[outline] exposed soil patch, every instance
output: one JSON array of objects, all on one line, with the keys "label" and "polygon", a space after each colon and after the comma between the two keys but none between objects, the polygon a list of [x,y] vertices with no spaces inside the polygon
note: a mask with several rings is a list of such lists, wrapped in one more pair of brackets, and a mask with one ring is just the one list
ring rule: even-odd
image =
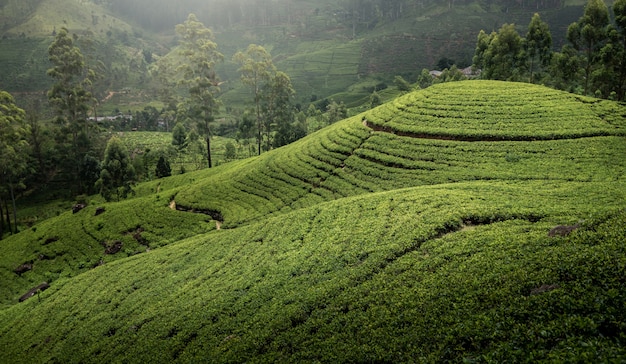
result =
[{"label": "exposed soil patch", "polygon": [[50,287],[50,285],[46,282],[45,282],[33,288],[19,298],[19,302],[22,302],[30,298],[39,292],[44,290]]},{"label": "exposed soil patch", "polygon": [[105,249],[104,254],[111,255],[115,254],[121,251],[123,244],[120,240],[109,243],[105,242],[100,243],[102,244],[102,245]]},{"label": "exposed soil patch", "polygon": [[42,244],[42,245],[46,245],[50,244],[59,240],[59,238],[57,237],[50,237],[46,239]]},{"label": "exposed soil patch", "polygon": [[216,221],[217,229],[219,230],[221,229],[221,225],[224,221],[223,215],[219,211],[208,209],[199,209],[186,207],[176,204],[175,201],[171,201],[170,208],[174,209],[178,211],[195,213],[202,214],[209,216]]},{"label": "exposed soil patch", "polygon": [[20,276],[24,273],[25,273],[33,269],[33,265],[32,262],[28,262],[30,263],[25,263],[20,265],[14,269],[14,273]]},{"label": "exposed soil patch", "polygon": [[72,211],[74,214],[80,211],[86,207],[86,204],[76,204],[72,207]]},{"label": "exposed soil patch", "polygon": [[576,224],[574,225],[559,225],[553,228],[548,232],[548,236],[552,237],[559,236],[566,236],[576,230],[580,227],[580,224]]},{"label": "exposed soil patch", "polygon": [[140,226],[138,226],[135,228],[125,232],[126,235],[130,235],[140,244],[145,246],[149,246],[149,242],[142,235],[142,234],[145,230]]}]

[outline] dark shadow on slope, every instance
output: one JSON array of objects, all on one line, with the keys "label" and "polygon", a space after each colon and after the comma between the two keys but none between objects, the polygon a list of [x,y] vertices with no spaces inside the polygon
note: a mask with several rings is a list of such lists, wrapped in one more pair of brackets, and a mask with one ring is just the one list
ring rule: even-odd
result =
[{"label": "dark shadow on slope", "polygon": [[215,210],[207,209],[203,209],[187,207],[176,204],[172,202],[171,206],[175,206],[175,209],[178,211],[202,214],[209,216],[214,220],[220,223],[220,224],[224,222],[224,219],[221,213],[221,212]]}]

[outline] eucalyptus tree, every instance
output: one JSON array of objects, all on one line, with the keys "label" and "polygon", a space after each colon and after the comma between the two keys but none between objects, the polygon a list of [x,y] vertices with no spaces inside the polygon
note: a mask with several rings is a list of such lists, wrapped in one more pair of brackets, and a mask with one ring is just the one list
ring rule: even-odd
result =
[{"label": "eucalyptus tree", "polygon": [[172,145],[176,146],[179,150],[183,149],[187,146],[188,142],[187,137],[187,132],[183,123],[181,122],[177,122],[172,131]]},{"label": "eucalyptus tree", "polygon": [[132,187],[136,180],[136,173],[127,150],[124,146],[119,138],[114,136],[108,142],[106,147],[104,159],[101,168],[100,177],[95,184],[100,193],[107,201],[111,200],[114,195],[119,202],[120,198],[125,198],[128,194],[132,192]]},{"label": "eucalyptus tree", "polygon": [[258,154],[261,154],[263,124],[261,107],[262,89],[268,85],[276,72],[271,56],[262,46],[254,44],[250,44],[245,52],[238,52],[234,55],[233,60],[240,65],[239,71],[241,74],[241,79],[244,84],[250,86],[254,95],[255,111],[257,130]]},{"label": "eucalyptus tree", "polygon": [[500,80],[516,81],[520,79],[525,63],[522,38],[516,30],[514,24],[504,24],[497,33],[486,37],[483,31],[479,37],[479,45],[476,49],[483,49],[486,42],[488,45],[482,54],[477,54],[475,58],[482,61],[483,68],[482,73],[485,78]]},{"label": "eucalyptus tree", "polygon": [[613,4],[614,24],[610,24],[607,28],[607,38],[606,42],[600,50],[598,55],[600,66],[593,72],[593,79],[595,82],[596,93],[605,98],[609,98],[623,101],[626,88],[626,0],[618,0]]},{"label": "eucalyptus tree", "polygon": [[530,21],[524,44],[529,63],[530,82],[532,83],[536,80],[534,78],[536,71],[536,65],[539,67],[547,67],[550,63],[552,52],[552,38],[548,24],[542,21],[539,14],[535,13]]},{"label": "eucalyptus tree", "polygon": [[[496,32],[492,32],[488,34],[483,30],[480,31],[477,37],[477,43],[475,48],[474,55],[472,60],[474,68],[483,70],[486,68],[486,64],[487,52],[491,43],[496,36]],[[418,81],[419,81],[420,87],[423,88],[430,86],[433,82],[432,77],[427,69],[423,69]]]},{"label": "eucalyptus tree", "polygon": [[584,84],[584,93],[588,94],[592,85],[593,72],[601,66],[600,57],[600,51],[607,41],[607,28],[609,24],[609,12],[607,7],[603,0],[589,0],[585,8],[583,16],[576,22],[572,23],[568,28],[567,34],[567,38],[575,50],[584,54],[582,58],[582,67],[585,73]]},{"label": "eucalyptus tree", "polygon": [[[265,123],[266,147],[269,150],[271,146],[278,147],[288,144],[306,135],[305,131],[298,130],[294,125],[295,121],[295,107],[293,103],[295,92],[288,75],[280,71],[275,73],[270,82],[265,88],[263,94],[263,110]],[[272,142],[272,131],[276,132]]]},{"label": "eucalyptus tree", "polygon": [[176,68],[173,63],[173,55],[168,55],[159,58],[152,64],[149,69],[150,76],[156,81],[154,88],[154,92],[158,98],[165,106],[160,115],[165,123],[166,131],[170,132],[170,124],[176,120],[177,106],[179,102],[179,98],[176,90],[177,84]]},{"label": "eucalyptus tree", "polygon": [[[25,112],[16,105],[12,95],[4,91],[0,91],[0,189],[4,192],[0,196],[0,201],[4,201],[6,215],[6,219],[8,230],[17,232],[17,225],[15,195],[14,190],[16,185],[21,185],[20,180],[28,168],[29,153],[27,139],[29,135],[28,125],[25,122]],[[8,206],[4,196],[6,192],[9,194],[12,203],[13,213],[14,229],[11,228]],[[2,237],[5,227],[5,220],[2,212],[2,204],[0,204],[0,238]]]},{"label": "eucalyptus tree", "polygon": [[[95,73],[87,68],[83,55],[80,50],[74,43],[74,38],[70,36],[66,28],[61,28],[48,49],[49,59],[53,66],[46,73],[56,81],[48,92],[48,100],[56,112],[56,121],[60,128],[59,139],[62,155],[66,156],[67,163],[66,168],[71,171],[72,179],[77,185],[78,191],[82,191],[83,187],[79,176],[80,172],[80,164],[84,155],[90,150],[90,145],[88,129],[90,125],[87,121],[87,112],[93,99],[92,94],[89,92]],[[68,134],[71,138],[68,146],[65,139]]]},{"label": "eucalyptus tree", "polygon": [[215,70],[216,63],[223,61],[223,56],[217,49],[212,31],[199,22],[194,14],[190,14],[185,22],[176,26],[176,32],[179,37],[180,53],[183,59],[182,63],[178,70],[182,78],[180,83],[186,90],[189,96],[184,105],[189,117],[195,121],[197,129],[204,137],[207,147],[208,168],[212,168],[211,149],[211,125],[215,120],[215,116],[219,112],[220,102],[217,97],[220,91],[219,87],[220,83]]}]

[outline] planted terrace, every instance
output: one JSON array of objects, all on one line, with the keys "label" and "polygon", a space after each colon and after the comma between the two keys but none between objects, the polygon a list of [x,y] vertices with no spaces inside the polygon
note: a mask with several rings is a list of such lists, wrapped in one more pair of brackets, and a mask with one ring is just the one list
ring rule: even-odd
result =
[{"label": "planted terrace", "polygon": [[626,163],[620,156],[626,155],[626,124],[622,115],[626,115],[626,107],[613,102],[591,99],[534,85],[491,81],[468,81],[442,84],[406,95],[392,102],[324,129],[311,136],[284,148],[263,155],[245,168],[225,170],[217,179],[209,179],[180,190],[176,196],[177,203],[198,208],[208,208],[221,211],[227,223],[235,225],[274,213],[352,195],[425,185],[480,180],[522,181],[531,180],[554,181],[605,181],[624,178]]},{"label": "planted terrace", "polygon": [[[624,107],[531,86],[493,82],[464,82],[423,90],[399,100],[409,110],[411,99],[428,92],[444,100],[458,94],[481,99],[487,90],[495,98],[508,92],[512,109],[550,93],[554,104],[570,101],[582,120],[546,120],[546,130],[537,120],[534,140],[527,137],[532,130],[509,114],[509,137],[493,140],[503,131],[492,127],[496,113],[485,113],[485,120],[467,118],[468,136],[484,135],[487,140],[470,140],[450,120],[448,137],[442,139],[416,112],[403,115],[392,103],[336,124],[291,145],[258,157],[140,185],[135,199],[103,205],[106,211],[96,216],[97,206],[89,206],[73,215],[71,211],[3,241],[0,247],[0,292],[3,296],[0,322],[0,362],[394,362],[618,362],[626,356],[623,329],[626,322],[626,212]],[[218,232],[211,216],[187,212],[219,212],[225,223]],[[46,280],[47,288],[18,303],[21,296]],[[550,138],[561,125],[578,131]],[[120,240],[122,252],[104,256]],[[13,271],[32,260],[32,270]],[[378,119],[385,129],[368,123]],[[376,118],[386,112],[395,119]]]}]

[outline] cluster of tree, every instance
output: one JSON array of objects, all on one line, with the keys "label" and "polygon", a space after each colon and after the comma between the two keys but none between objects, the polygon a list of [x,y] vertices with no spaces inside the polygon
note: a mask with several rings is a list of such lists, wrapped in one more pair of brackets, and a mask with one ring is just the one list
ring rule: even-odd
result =
[{"label": "cluster of tree", "polygon": [[[219,97],[221,82],[215,70],[216,63],[223,61],[223,55],[217,50],[212,31],[199,21],[194,14],[190,14],[185,22],[175,27],[180,40],[178,49],[159,59],[152,68],[152,73],[161,86],[158,93],[163,103],[170,106],[173,120],[193,125],[194,130],[203,138],[206,146],[206,158],[209,168],[213,165],[211,153],[211,138],[214,134],[216,118],[222,105]],[[306,130],[298,129],[295,122],[294,91],[289,76],[276,70],[270,55],[262,46],[251,44],[246,51],[237,53],[233,58],[240,66],[241,80],[251,88],[254,100],[254,126],[251,125],[249,116],[244,115],[240,128],[242,139],[257,138],[258,153],[286,144],[306,135]],[[174,143],[180,146],[184,145],[181,134],[182,125],[175,128]],[[257,133],[252,132],[253,127]]]},{"label": "cluster of tree", "polygon": [[[29,168],[28,157],[28,144],[27,140],[29,131],[28,126],[25,121],[25,112],[15,104],[13,97],[6,92],[0,90],[0,239],[6,231],[11,232],[17,231],[15,200],[15,189],[20,187],[23,182],[22,178]],[[9,204],[12,205],[14,228],[11,223],[11,216]]]},{"label": "cluster of tree", "polygon": [[543,83],[557,88],[588,95],[617,100],[624,100],[626,88],[626,0],[616,0],[612,7],[613,17],[603,0],[589,0],[581,18],[569,26],[566,36],[569,42],[558,52],[552,52],[552,38],[547,24],[541,20],[538,14],[534,15],[529,25],[525,38],[521,37],[512,24],[504,24],[497,33],[486,34],[483,30],[479,33],[474,59],[474,67],[482,69],[482,78]]},{"label": "cluster of tree", "polygon": [[[283,72],[277,71],[271,56],[261,45],[251,44],[245,52],[238,52],[233,56],[233,60],[240,65],[241,81],[250,87],[254,97],[254,116],[256,127],[257,150],[260,155],[263,149],[267,150],[285,145],[306,135],[306,129],[295,123],[295,108],[293,104],[293,98],[295,93],[288,75]],[[246,131],[242,130],[245,136]]]},{"label": "cluster of tree", "polygon": [[[70,35],[65,27],[58,31],[48,50],[48,56],[52,66],[46,73],[55,81],[46,95],[55,115],[53,124],[42,123],[41,105],[32,104],[28,113],[16,106],[14,99],[9,93],[0,90],[0,208],[3,212],[0,219],[0,237],[6,232],[15,232],[17,228],[15,206],[16,190],[23,190],[27,185],[44,184],[53,179],[62,183],[73,196],[100,191],[106,198],[123,197],[130,191],[130,187],[135,180],[133,167],[129,160],[128,153],[116,138],[107,143],[102,164],[99,158],[105,143],[103,133],[97,129],[97,124],[88,121],[87,115],[95,101],[92,91],[93,82],[98,78],[97,70],[90,65],[76,44],[78,38]],[[9,211],[9,205],[13,206],[13,225]]]},{"label": "cluster of tree", "polygon": [[[149,164],[154,166],[157,155],[146,150],[141,158],[132,158],[119,139],[103,132],[102,125],[91,120],[88,115],[98,115],[94,86],[106,69],[88,55],[83,54],[81,47],[89,50],[89,42],[60,28],[48,50],[48,57],[52,66],[47,72],[54,82],[48,93],[49,104],[54,113],[54,123],[44,123],[40,105],[33,105],[28,113],[17,107],[11,95],[5,92],[0,93],[0,206],[2,212],[0,220],[0,236],[6,231],[16,231],[15,223],[11,228],[9,209],[14,212],[15,190],[54,180],[61,183],[73,195],[101,193],[107,200],[125,198],[132,190],[132,186],[140,176],[150,175],[160,177],[171,175],[171,168],[163,153],[159,156],[154,172],[145,170]],[[222,105],[219,96],[221,83],[215,71],[216,63],[223,61],[223,55],[218,51],[211,32],[191,13],[185,22],[176,26],[179,44],[175,51],[154,63],[153,76],[161,85],[159,95],[165,106],[160,112],[152,106],[136,112],[130,126],[147,130],[159,128],[159,123],[174,124],[173,144],[180,149],[194,148],[205,153],[208,167],[212,167],[211,145],[216,119]],[[252,45],[244,52],[240,52],[233,58],[239,63],[242,81],[253,89],[254,107],[249,113],[253,118],[245,117],[239,128],[243,137],[256,138],[258,153],[287,144],[305,135],[307,131],[301,119],[296,120],[296,110],[293,101],[295,91],[288,76],[274,67],[269,53],[262,46]],[[234,158],[235,149],[232,142],[228,149],[229,158]]]}]

